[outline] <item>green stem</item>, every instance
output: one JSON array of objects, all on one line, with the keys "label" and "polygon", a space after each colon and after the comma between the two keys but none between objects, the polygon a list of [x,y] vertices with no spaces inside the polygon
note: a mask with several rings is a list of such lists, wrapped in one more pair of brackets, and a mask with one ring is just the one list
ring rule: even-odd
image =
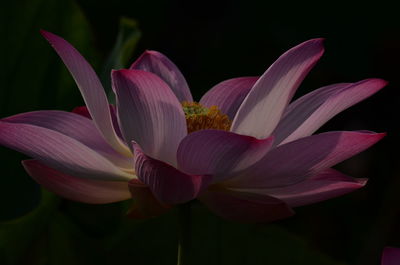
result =
[{"label": "green stem", "polygon": [[178,255],[177,262],[178,265],[189,265],[190,256],[191,248],[191,206],[190,202],[183,204],[178,206],[179,231]]}]

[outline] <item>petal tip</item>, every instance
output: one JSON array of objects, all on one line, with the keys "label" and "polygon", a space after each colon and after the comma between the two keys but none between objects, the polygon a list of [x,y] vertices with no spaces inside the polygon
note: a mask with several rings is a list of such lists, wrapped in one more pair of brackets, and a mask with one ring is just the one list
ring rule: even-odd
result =
[{"label": "petal tip", "polygon": [[[387,137],[387,132],[382,132],[380,133],[372,131],[364,130],[360,130],[362,131],[355,131],[355,133],[358,133],[360,135],[364,135],[364,136],[369,138],[369,137],[378,139],[379,140],[385,137],[386,135]],[[344,133],[347,133],[345,130]]]},{"label": "petal tip", "polygon": [[309,50],[313,51],[311,53],[317,56],[318,58],[321,57],[324,52],[325,48],[324,47],[325,38],[312,38],[314,39],[310,39],[299,44],[286,52],[287,53],[291,51],[300,50]]},{"label": "petal tip", "polygon": [[147,78],[154,77],[158,78],[157,77],[157,76],[150,72],[145,71],[141,70],[133,69],[121,69],[115,70],[117,69],[113,69],[112,72],[112,76],[127,77],[127,78],[130,77],[139,75]]},{"label": "petal tip", "polygon": [[122,74],[128,71],[127,69],[112,69],[111,72],[113,74]]},{"label": "petal tip", "polygon": [[138,67],[142,62],[147,60],[151,60],[152,57],[157,57],[155,58],[159,59],[164,56],[159,52],[154,50],[145,50],[139,57],[130,67],[129,69],[135,70],[134,69],[140,69],[140,67],[138,68]]},{"label": "petal tip", "polygon": [[381,89],[389,84],[389,82],[383,79],[379,78],[369,78],[359,82],[364,82],[369,85],[374,86],[376,87],[376,91],[377,91]]},{"label": "petal tip", "polygon": [[359,135],[363,138],[367,140],[368,139],[374,144],[378,142],[384,138],[387,134],[386,132],[379,133],[371,131],[359,131]]},{"label": "petal tip", "polygon": [[375,80],[378,84],[379,87],[382,88],[388,85],[389,83],[388,81],[380,78],[375,78],[372,80]]},{"label": "petal tip", "polygon": [[315,38],[305,42],[309,47],[315,50],[316,54],[316,58],[320,58],[324,53],[325,52],[325,48],[324,44],[326,39],[324,38]]},{"label": "petal tip", "polygon": [[145,50],[144,54],[146,55],[155,56],[160,55],[160,52],[153,50]]},{"label": "petal tip", "polygon": [[41,29],[39,30],[40,34],[44,36],[48,34],[49,33],[45,30]]},{"label": "petal tip", "polygon": [[39,32],[42,36],[46,37],[51,35],[53,34],[43,29],[40,29]]},{"label": "petal tip", "polygon": [[111,75],[113,79],[116,78],[128,78],[132,74],[134,70],[124,69],[117,69],[119,70],[114,69],[111,71]]},{"label": "petal tip", "polygon": [[119,70],[115,69],[112,69],[111,72],[111,76],[113,77],[120,76],[121,75],[121,71],[125,69],[117,69]]},{"label": "petal tip", "polygon": [[323,45],[326,40],[326,38],[322,37],[318,38],[314,38],[309,40],[309,42],[314,42],[314,43]]},{"label": "petal tip", "polygon": [[317,48],[321,51],[319,52],[324,52],[324,44],[326,40],[325,38],[314,38],[304,42],[303,44],[311,46],[315,46],[315,48]]},{"label": "petal tip", "polygon": [[365,186],[368,182],[368,179],[366,178],[358,178],[354,179],[355,181],[359,186],[359,188],[361,188]]},{"label": "petal tip", "polygon": [[61,38],[60,37],[48,31],[41,29],[39,30],[41,31],[39,31],[42,36],[49,42],[51,43],[53,41],[57,38]]},{"label": "petal tip", "polygon": [[378,141],[382,139],[387,136],[387,133],[385,132],[381,132],[383,133],[375,133],[375,135]]},{"label": "petal tip", "polygon": [[375,144],[384,138],[387,134],[386,132],[379,133],[371,131],[359,131],[359,133],[360,137],[371,143],[371,145]]}]

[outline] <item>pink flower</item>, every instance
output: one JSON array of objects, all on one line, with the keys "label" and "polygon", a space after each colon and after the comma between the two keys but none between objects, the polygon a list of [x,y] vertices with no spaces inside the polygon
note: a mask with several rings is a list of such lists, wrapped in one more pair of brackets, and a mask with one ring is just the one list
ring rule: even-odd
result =
[{"label": "pink flower", "polygon": [[400,249],[398,248],[389,247],[385,247],[383,253],[382,258],[381,265],[396,265],[400,264]]},{"label": "pink flower", "polygon": [[117,101],[117,107],[110,106],[98,77],[82,56],[68,43],[56,35],[42,31],[43,35],[55,49],[75,79],[87,106],[76,110],[81,115],[59,111],[40,111],[20,114],[0,120],[0,143],[34,158],[23,162],[25,169],[35,180],[48,189],[68,199],[91,203],[108,203],[133,198],[135,203],[131,212],[134,217],[155,216],[172,206],[197,198],[218,215],[233,220],[255,222],[264,222],[287,217],[293,214],[292,208],[339,196],[364,186],[367,180],[350,178],[330,167],[366,149],[381,139],[385,134],[366,131],[336,131],[311,135],[336,114],[370,96],[386,85],[382,79],[369,79],[354,83],[341,83],[320,88],[290,103],[298,86],[324,52],[322,39],[309,40],[287,51],[261,77],[241,77],[224,81],[216,85],[201,98],[200,103],[194,103],[185,78],[173,63],[163,55],[154,51],[146,51],[130,68],[112,72],[112,85]]}]

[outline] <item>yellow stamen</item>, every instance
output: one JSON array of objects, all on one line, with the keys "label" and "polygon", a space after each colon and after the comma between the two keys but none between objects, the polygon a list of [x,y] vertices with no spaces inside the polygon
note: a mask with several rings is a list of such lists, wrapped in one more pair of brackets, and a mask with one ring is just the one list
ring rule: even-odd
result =
[{"label": "yellow stamen", "polygon": [[208,129],[224,130],[227,131],[230,129],[232,123],[227,115],[222,113],[217,106],[212,106],[208,108],[203,106],[196,102],[182,102],[182,104],[185,115],[187,126],[188,133],[190,133],[201,130]]}]

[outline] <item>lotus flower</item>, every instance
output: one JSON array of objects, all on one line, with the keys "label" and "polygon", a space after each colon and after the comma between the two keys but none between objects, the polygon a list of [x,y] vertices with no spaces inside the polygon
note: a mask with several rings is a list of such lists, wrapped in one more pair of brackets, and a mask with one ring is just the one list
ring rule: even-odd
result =
[{"label": "lotus flower", "polygon": [[95,72],[78,51],[63,39],[51,33],[42,31],[42,35],[50,42],[73,76],[86,104],[70,113],[61,111],[39,111],[20,114],[0,120],[0,143],[34,158],[22,162],[29,175],[50,191],[69,199],[89,203],[109,203],[132,198],[134,202],[130,215],[137,218],[158,215],[173,205],[187,202],[197,198],[218,215],[228,219],[246,222],[265,222],[287,217],[293,214],[292,208],[321,201],[347,193],[365,185],[366,180],[351,178],[330,167],[366,149],[381,139],[385,134],[366,131],[335,131],[311,135],[336,114],[373,94],[386,85],[382,79],[369,79],[354,83],[342,83],[322,87],[290,103],[298,86],[323,53],[323,39],[311,39],[287,51],[259,77],[238,77],[221,82],[208,91],[198,103],[194,102],[185,78],[174,64],[158,51],[147,51],[128,69],[112,71],[112,86],[117,102],[116,107],[109,105],[103,88]]},{"label": "lotus flower", "polygon": [[383,252],[381,265],[396,265],[400,264],[400,249],[398,248],[389,247],[385,247]]}]

